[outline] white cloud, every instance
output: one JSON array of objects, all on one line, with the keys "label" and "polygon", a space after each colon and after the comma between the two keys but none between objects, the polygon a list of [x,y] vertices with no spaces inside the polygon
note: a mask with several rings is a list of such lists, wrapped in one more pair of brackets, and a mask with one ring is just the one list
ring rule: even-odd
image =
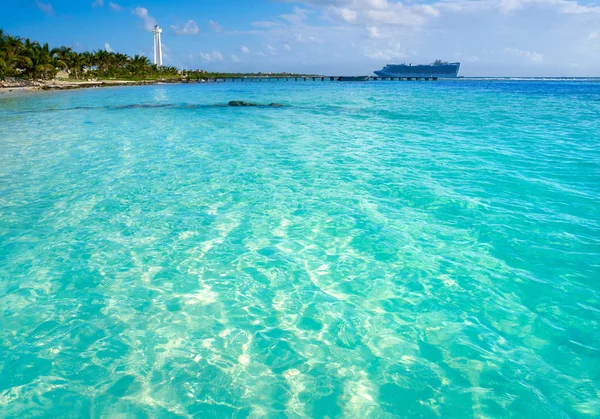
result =
[{"label": "white cloud", "polygon": [[383,36],[377,27],[373,26],[367,28],[368,33],[368,37],[371,39],[376,39],[383,38]]},{"label": "white cloud", "polygon": [[[410,1],[366,0],[298,0],[300,2],[321,10],[324,17],[334,21],[360,25],[424,26],[432,19],[441,16],[443,12],[448,11],[464,13],[492,10],[498,11],[503,14],[507,14],[528,8],[543,8],[552,9],[564,14],[575,14],[600,13],[600,6],[582,4],[574,0],[441,0],[428,4],[418,3]],[[293,13],[281,16],[293,24],[300,24],[306,20],[309,12],[296,6]],[[289,0],[278,0],[286,2]]]},{"label": "white cloud", "polygon": [[210,28],[215,32],[219,33],[222,32],[223,29],[221,25],[216,22],[212,20],[210,20],[209,23]]},{"label": "white cloud", "polygon": [[[268,56],[269,65],[273,70],[315,72],[330,74],[366,74],[390,62],[428,63],[438,58],[464,62],[460,73],[465,76],[486,75],[587,75],[600,73],[600,34],[598,23],[600,8],[589,0],[426,0],[350,0],[270,0],[287,3],[288,14],[263,15],[245,28],[226,28],[216,42],[223,42],[211,47],[199,58],[198,51],[194,52],[194,60],[218,63],[220,59],[213,49],[224,51],[222,61],[235,62],[243,58],[244,68],[257,70],[264,61],[260,56]],[[241,47],[225,49],[229,43],[225,36]],[[206,29],[218,28],[209,22]]]},{"label": "white cloud", "polygon": [[143,23],[144,30],[149,31],[147,32],[152,32],[154,26],[158,24],[157,20],[151,16],[146,8],[140,7],[136,7],[132,13],[141,19]]},{"label": "white cloud", "polygon": [[228,35],[235,35],[248,36],[253,35],[251,36],[258,35],[262,35],[266,34],[264,30],[230,30],[230,31],[223,32]]},{"label": "white cloud", "polygon": [[544,61],[544,57],[543,54],[535,52],[531,52],[518,49],[514,48],[504,48],[504,52],[518,56],[523,57],[534,63],[540,63]]},{"label": "white cloud", "polygon": [[402,5],[402,3],[397,3],[395,7],[391,7],[386,9],[377,9],[365,10],[357,14],[351,23],[362,23],[378,25],[380,24],[396,26],[421,26],[427,23],[431,18],[439,16],[440,12],[436,7],[429,5],[420,5],[418,4],[407,6]]},{"label": "white cloud", "polygon": [[499,6],[497,6],[500,11],[504,13],[508,13],[514,10],[522,9],[523,5],[523,4],[522,0],[499,0],[498,5]]},{"label": "white cloud", "polygon": [[231,61],[234,62],[241,62],[241,60],[236,54],[232,54],[231,57]]},{"label": "white cloud", "polygon": [[266,50],[267,50],[266,53],[273,56],[278,55],[278,50],[271,45],[267,45]]},{"label": "white cloud", "polygon": [[108,52],[113,52],[113,51],[109,43],[105,43],[104,45],[104,49]]},{"label": "white cloud", "polygon": [[394,41],[390,41],[386,43],[371,43],[367,45],[364,49],[364,56],[376,60],[381,60],[388,61],[397,59],[401,58],[405,58],[409,55],[406,50],[402,47],[400,43]]},{"label": "white cloud", "polygon": [[54,16],[54,11],[53,7],[51,3],[44,3],[38,0],[36,0],[36,5],[41,12],[45,14],[50,16]]},{"label": "white cloud", "polygon": [[223,54],[222,56],[221,52],[215,50],[211,53],[200,53],[200,56],[203,60],[207,62],[216,61],[223,61],[224,59]]},{"label": "white cloud", "polygon": [[283,26],[283,24],[279,22],[265,21],[257,21],[255,22],[251,22],[251,25],[256,27],[265,28],[270,28],[279,27]]},{"label": "white cloud", "polygon": [[311,11],[307,9],[303,9],[298,7],[294,7],[293,13],[281,15],[281,19],[282,18],[290,23],[295,25],[299,25],[303,23],[307,18]]},{"label": "white cloud", "polygon": [[[425,24],[432,18],[438,17],[440,14],[438,3],[428,4],[413,3],[409,1],[406,4],[399,1],[394,2],[390,2],[386,0],[326,0],[320,2],[316,1],[308,0],[303,2],[309,4],[323,10],[323,16],[329,20],[352,24],[373,26],[382,25],[389,25],[420,26]],[[471,0],[440,0],[440,2],[465,1],[469,2]],[[492,0],[480,0],[483,2]]]},{"label": "white cloud", "polygon": [[104,0],[96,0],[92,3],[91,7],[95,8],[99,7],[103,7],[104,5]]},{"label": "white cloud", "polygon": [[109,2],[109,7],[114,11],[121,11],[122,9],[122,7],[118,4],[113,2]]},{"label": "white cloud", "polygon": [[195,35],[199,33],[200,31],[198,26],[196,22],[192,20],[188,20],[183,26],[177,25],[171,25],[172,30],[177,34],[180,35]]},{"label": "white cloud", "polygon": [[[363,74],[389,62],[401,62],[410,57],[410,61],[427,63],[439,58],[463,62],[462,75],[591,75],[600,73],[600,32],[597,25],[600,13],[599,0],[426,0],[272,0],[287,3],[295,3],[308,12],[298,12],[294,5],[289,5],[290,13],[255,22],[254,27],[262,29],[255,34],[271,45],[294,45],[294,55],[286,55],[287,61],[303,71],[327,72],[344,70],[350,73]],[[577,68],[567,63],[578,64]]]},{"label": "white cloud", "polygon": [[343,20],[350,23],[355,23],[357,20],[358,15],[356,11],[348,8],[343,8],[331,7],[329,10],[330,14],[342,19]]},{"label": "white cloud", "polygon": [[465,0],[455,0],[443,1],[434,4],[439,10],[451,10],[461,12],[479,12],[487,10],[497,10],[504,14],[508,14],[529,8],[545,8],[550,10],[554,10],[562,14],[573,14],[600,13],[600,6],[589,6],[583,5],[573,0],[483,0],[479,1]]},{"label": "white cloud", "polygon": [[308,36],[300,34],[301,33],[294,33],[294,38],[297,42],[302,43],[311,43],[320,44],[324,43],[324,40],[318,37],[308,35]]}]

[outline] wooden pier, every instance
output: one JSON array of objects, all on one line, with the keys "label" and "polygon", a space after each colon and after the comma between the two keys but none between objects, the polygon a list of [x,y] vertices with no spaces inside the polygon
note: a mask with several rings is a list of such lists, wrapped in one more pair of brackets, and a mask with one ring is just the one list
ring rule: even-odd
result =
[{"label": "wooden pier", "polygon": [[[247,77],[207,78],[193,78],[195,79],[183,78],[179,81],[183,83],[203,83],[248,82],[273,82],[306,81],[318,82],[347,82],[347,77],[343,76],[245,76]],[[365,81],[437,81],[439,77],[385,77],[369,76]],[[353,82],[359,82],[364,80],[352,81]]]}]

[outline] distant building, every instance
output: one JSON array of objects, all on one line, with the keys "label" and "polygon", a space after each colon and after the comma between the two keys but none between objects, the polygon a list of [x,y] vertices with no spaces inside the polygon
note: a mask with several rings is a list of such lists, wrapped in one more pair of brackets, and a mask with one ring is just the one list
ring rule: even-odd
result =
[{"label": "distant building", "polygon": [[154,36],[154,64],[160,67],[161,66],[163,65],[162,56],[162,50],[161,37],[162,29],[157,25],[156,25],[153,30]]}]

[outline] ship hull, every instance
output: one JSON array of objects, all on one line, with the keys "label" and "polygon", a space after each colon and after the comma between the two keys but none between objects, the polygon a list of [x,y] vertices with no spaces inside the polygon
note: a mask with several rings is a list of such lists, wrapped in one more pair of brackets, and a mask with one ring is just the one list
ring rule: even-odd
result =
[{"label": "ship hull", "polygon": [[444,64],[420,65],[388,65],[381,70],[373,72],[379,77],[412,78],[457,78],[460,68],[460,63],[442,63]]},{"label": "ship hull", "polygon": [[377,71],[373,73],[382,78],[387,77],[392,78],[390,77],[399,78],[456,78],[458,74],[437,73],[433,72],[424,74],[422,73],[396,73],[380,71]]}]

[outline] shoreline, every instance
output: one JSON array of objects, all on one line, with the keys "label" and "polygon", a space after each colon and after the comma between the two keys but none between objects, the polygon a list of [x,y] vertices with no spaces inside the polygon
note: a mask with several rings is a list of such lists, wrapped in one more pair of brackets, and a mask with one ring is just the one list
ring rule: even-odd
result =
[{"label": "shoreline", "polygon": [[109,87],[130,86],[138,86],[170,83],[183,83],[179,80],[142,80],[138,81],[118,80],[81,81],[66,81],[60,80],[40,81],[18,80],[14,79],[9,81],[0,81],[0,93],[19,92],[33,92],[53,90],[69,90],[89,88]]},{"label": "shoreline", "polygon": [[[23,79],[14,79],[0,80],[0,94],[51,91],[70,90],[92,88],[137,86],[141,86],[165,84],[198,84],[219,82],[219,80],[227,81],[228,78],[198,80],[188,79],[171,79],[149,80],[90,80],[81,81],[65,80],[40,80],[34,81]],[[467,81],[534,81],[538,80],[543,81],[595,81],[600,82],[600,78],[590,77],[581,77],[573,78],[559,77],[549,78],[493,77],[462,77],[454,79],[448,79],[446,80]],[[314,76],[297,76],[297,78],[303,78],[308,79]],[[247,76],[243,78],[260,78],[260,76],[252,77]]]},{"label": "shoreline", "polygon": [[[54,79],[52,80],[32,80],[13,78],[8,78],[5,80],[0,80],[0,93],[17,92],[33,92],[53,90],[69,90],[89,88],[108,87],[141,86],[163,84],[200,84],[223,81],[227,81],[231,77],[218,77],[210,79],[194,79],[178,78],[147,80],[79,80]],[[252,79],[261,77],[260,75],[252,76],[243,75],[238,78],[248,78]],[[314,77],[312,76],[298,75],[292,77]]]}]

